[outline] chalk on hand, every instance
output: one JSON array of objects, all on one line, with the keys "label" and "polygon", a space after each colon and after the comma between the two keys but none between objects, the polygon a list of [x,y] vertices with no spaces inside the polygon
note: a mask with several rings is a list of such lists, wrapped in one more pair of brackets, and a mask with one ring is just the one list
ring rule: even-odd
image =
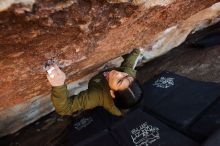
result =
[{"label": "chalk on hand", "polygon": [[47,72],[51,78],[54,78],[54,74],[51,72],[56,68],[52,67],[49,67],[51,68],[47,70]]},{"label": "chalk on hand", "polygon": [[54,78],[54,74],[50,74],[48,75],[52,78]]}]

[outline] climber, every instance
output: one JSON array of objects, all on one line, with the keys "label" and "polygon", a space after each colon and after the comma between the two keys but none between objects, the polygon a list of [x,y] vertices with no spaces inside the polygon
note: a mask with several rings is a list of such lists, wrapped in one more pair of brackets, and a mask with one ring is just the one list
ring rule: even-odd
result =
[{"label": "climber", "polygon": [[140,87],[135,79],[136,73],[135,67],[140,56],[140,49],[135,49],[129,54],[127,54],[123,62],[119,68],[115,68],[100,72],[100,73],[95,76],[90,80],[88,85],[88,89],[79,93],[78,95],[70,96],[67,89],[67,85],[65,83],[66,76],[64,72],[60,70],[60,68],[55,64],[50,65],[48,72],[47,77],[49,81],[52,86],[51,99],[57,113],[61,115],[71,115],[77,111],[82,110],[92,109],[98,106],[102,106],[106,110],[112,114],[118,116],[122,115],[121,109],[127,109],[136,104],[140,100],[141,96],[141,91]]}]

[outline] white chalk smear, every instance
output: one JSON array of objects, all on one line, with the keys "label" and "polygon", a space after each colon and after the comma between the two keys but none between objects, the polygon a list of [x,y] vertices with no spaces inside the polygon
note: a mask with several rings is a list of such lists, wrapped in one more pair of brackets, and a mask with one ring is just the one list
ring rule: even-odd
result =
[{"label": "white chalk smear", "polygon": [[52,67],[49,67],[51,68],[47,70],[47,72],[51,78],[54,78],[54,74],[51,72],[56,68]]}]

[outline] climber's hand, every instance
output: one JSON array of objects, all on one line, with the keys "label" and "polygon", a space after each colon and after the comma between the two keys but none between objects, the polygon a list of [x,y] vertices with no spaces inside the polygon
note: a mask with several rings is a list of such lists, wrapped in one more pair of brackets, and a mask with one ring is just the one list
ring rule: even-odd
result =
[{"label": "climber's hand", "polygon": [[47,78],[52,86],[60,86],[64,85],[64,84],[66,77],[65,73],[61,70],[60,69],[56,64],[51,64],[53,65],[50,65],[48,70],[47,71],[48,75],[47,73]]}]

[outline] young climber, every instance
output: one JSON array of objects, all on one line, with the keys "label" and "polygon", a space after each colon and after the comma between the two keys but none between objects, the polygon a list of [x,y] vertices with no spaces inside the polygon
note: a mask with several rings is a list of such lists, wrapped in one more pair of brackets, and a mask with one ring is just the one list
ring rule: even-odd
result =
[{"label": "young climber", "polygon": [[121,116],[122,114],[120,110],[121,108],[124,109],[131,107],[139,101],[141,97],[141,91],[135,79],[136,74],[136,70],[134,70],[140,55],[140,49],[134,49],[130,54],[126,55],[123,62],[119,68],[115,68],[100,72],[100,73],[95,76],[90,80],[88,85],[88,89],[79,93],[79,95],[70,96],[67,89],[67,85],[65,83],[66,76],[64,72],[60,70],[60,68],[55,64],[51,65],[47,75],[48,80],[52,86],[51,99],[55,108],[56,112],[61,115],[70,115],[77,111],[82,110],[92,109],[98,106],[102,106],[106,110],[112,114],[117,116]]}]

